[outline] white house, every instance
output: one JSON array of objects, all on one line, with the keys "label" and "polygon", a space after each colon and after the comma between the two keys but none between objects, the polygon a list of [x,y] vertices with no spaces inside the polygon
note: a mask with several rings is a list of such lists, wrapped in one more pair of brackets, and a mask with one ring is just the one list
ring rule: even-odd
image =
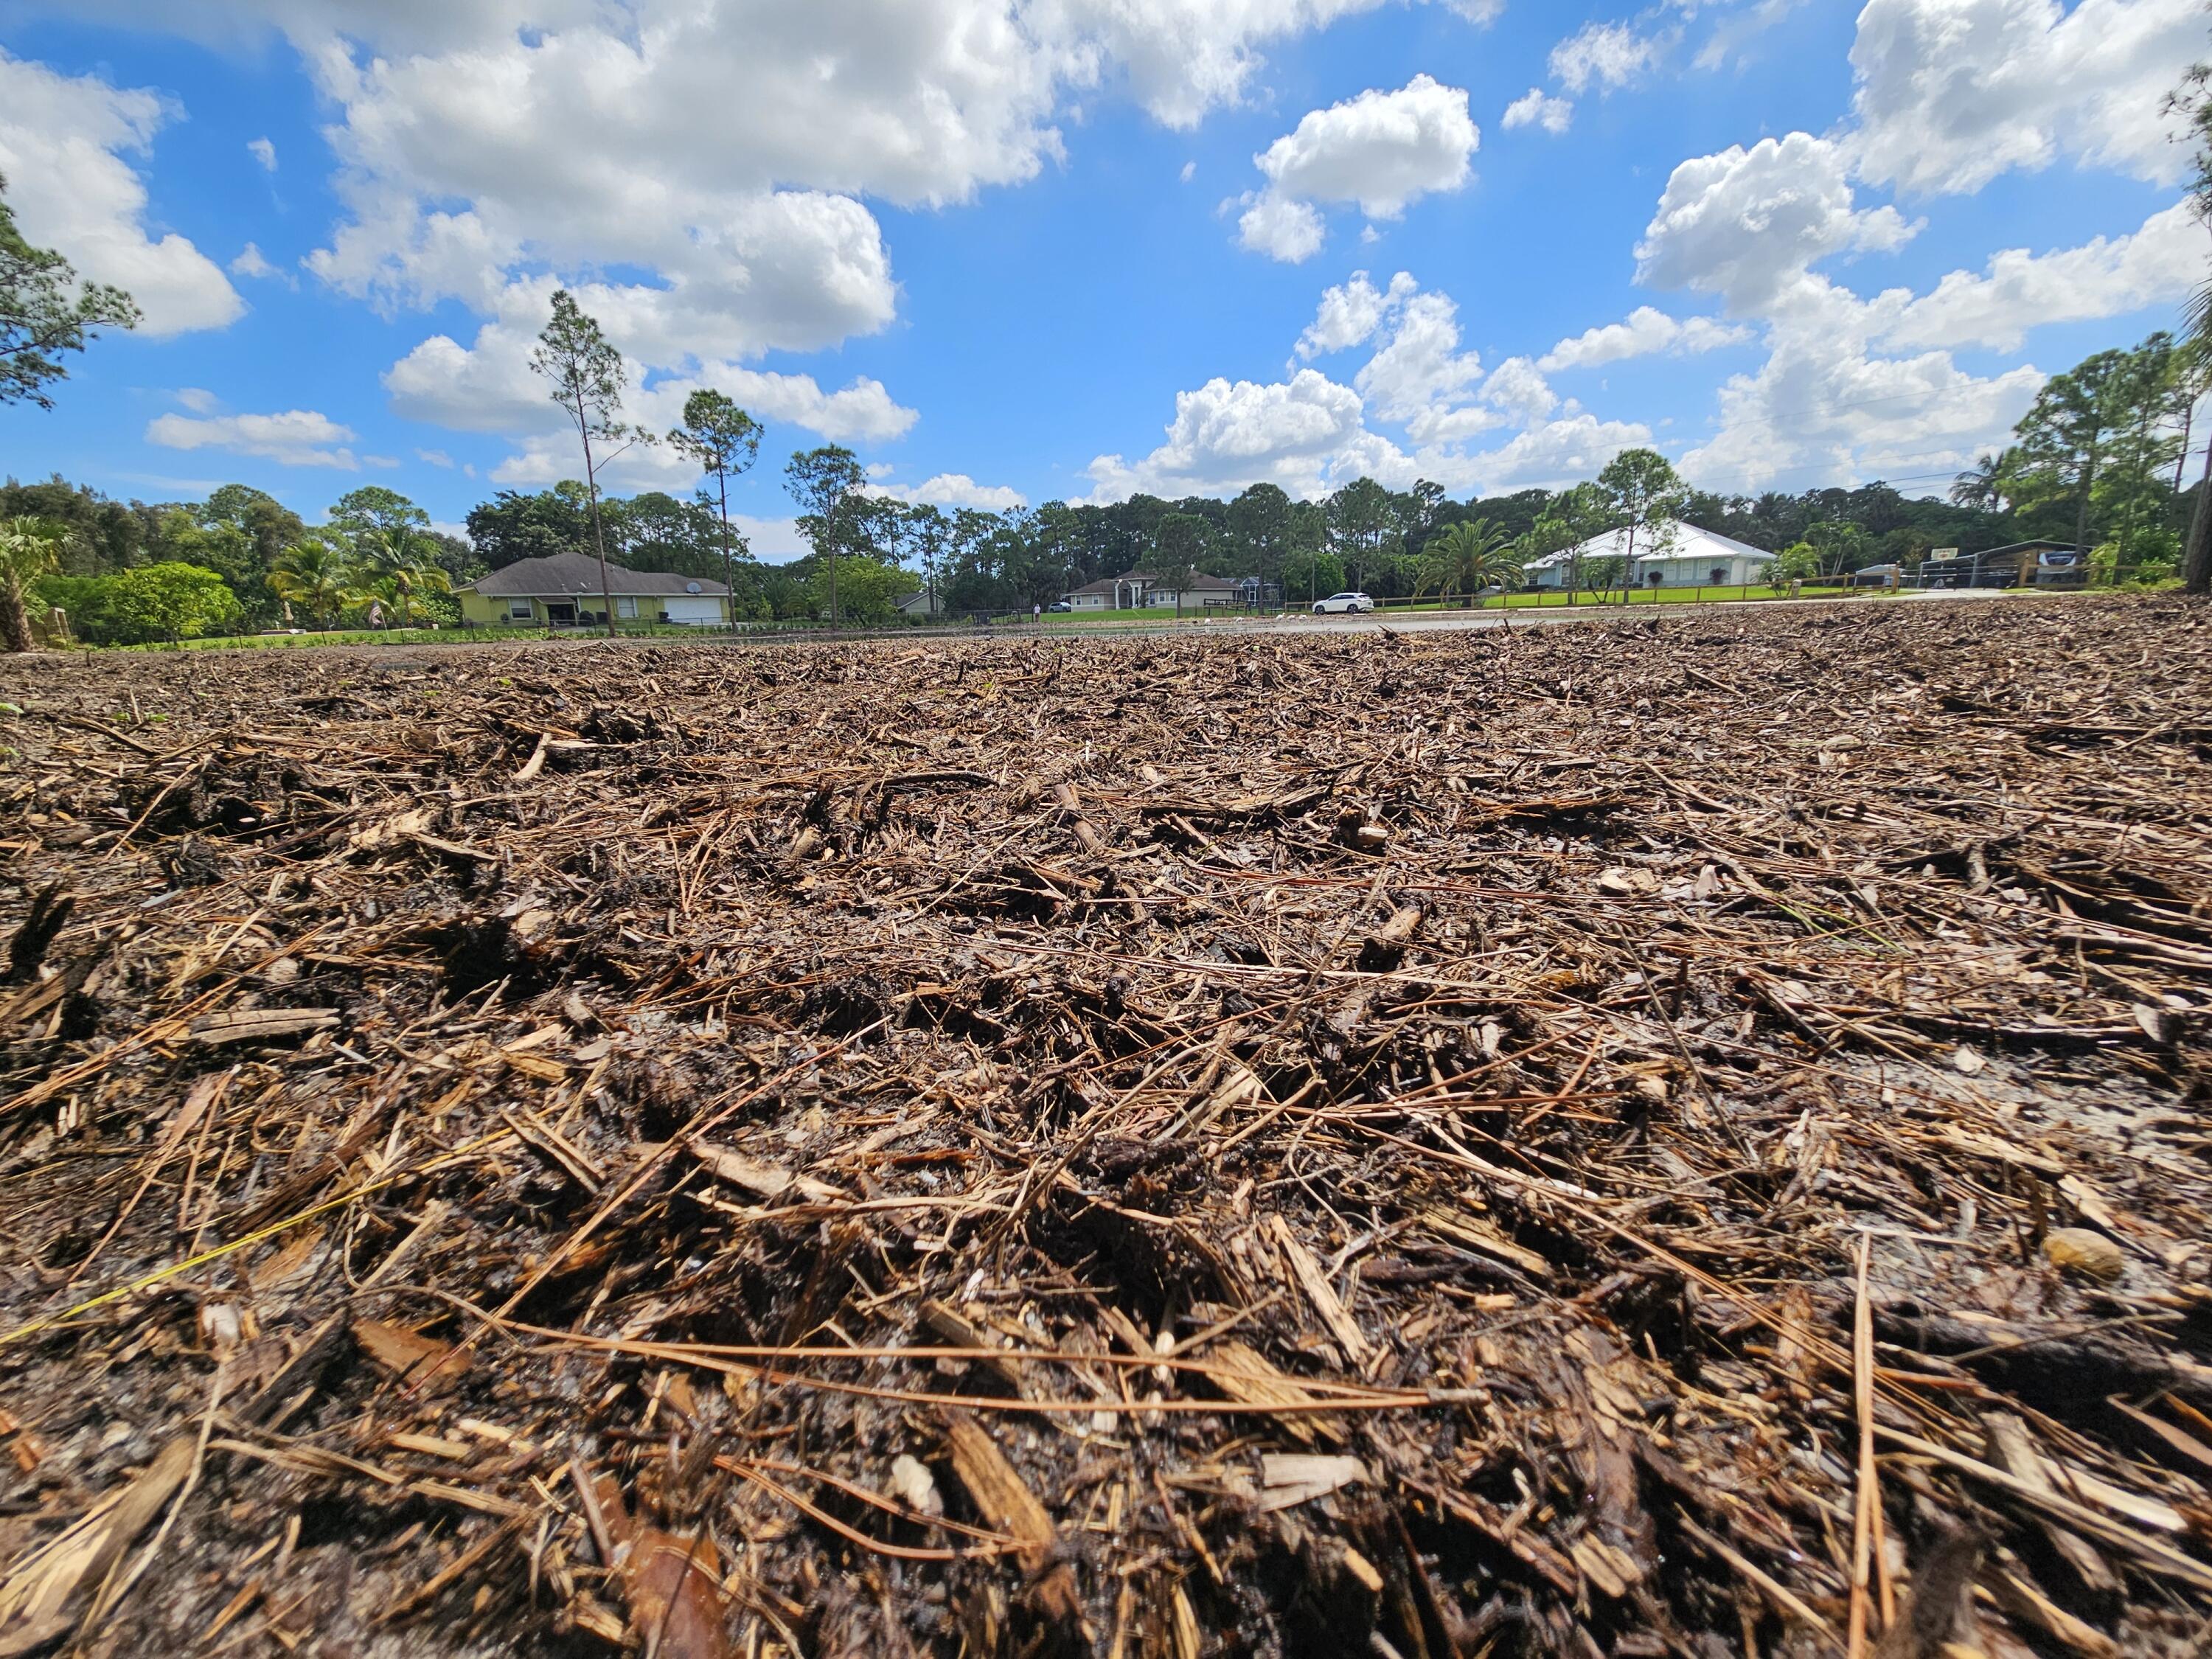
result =
[{"label": "white house", "polygon": [[[1714,532],[1679,521],[1671,521],[1657,537],[1641,530],[1634,536],[1634,568],[1629,585],[1645,587],[1740,586],[1762,582],[1777,556]],[[1631,538],[1627,531],[1615,531],[1532,562],[1525,569],[1526,580],[1534,587],[1565,588],[1571,573],[1580,585],[1587,586],[1591,570],[1603,562],[1629,556]]]},{"label": "white house", "polygon": [[[1090,583],[1063,596],[1074,611],[1080,612],[1133,610],[1177,605],[1176,588],[1164,578],[1143,573],[1133,572]],[[1221,578],[1198,574],[1181,594],[1181,608],[1187,611],[1235,606],[1239,601],[1238,585]]]}]

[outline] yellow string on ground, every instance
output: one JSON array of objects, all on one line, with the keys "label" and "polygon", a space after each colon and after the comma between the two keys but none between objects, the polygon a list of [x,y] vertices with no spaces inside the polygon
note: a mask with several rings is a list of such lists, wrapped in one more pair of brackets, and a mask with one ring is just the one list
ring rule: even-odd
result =
[{"label": "yellow string on ground", "polygon": [[513,1130],[503,1127],[497,1132],[441,1155],[424,1164],[408,1167],[228,1243],[173,1264],[78,1304],[66,1310],[29,1322],[0,1335],[0,1347],[69,1323],[89,1313],[193,1269],[279,1235],[308,1221],[342,1208],[374,1194],[425,1175],[478,1152],[499,1139],[513,1138]]}]

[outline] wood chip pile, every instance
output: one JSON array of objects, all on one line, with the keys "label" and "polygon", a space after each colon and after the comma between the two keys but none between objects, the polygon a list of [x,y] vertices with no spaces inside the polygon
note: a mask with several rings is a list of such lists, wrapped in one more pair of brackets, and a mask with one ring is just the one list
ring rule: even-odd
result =
[{"label": "wood chip pile", "polygon": [[2103,1656],[2200,1653],[2212,1602],[2212,611],[2178,601],[2027,599],[1477,632],[762,649],[667,644],[21,659],[0,678],[0,1654],[1006,1656]]}]

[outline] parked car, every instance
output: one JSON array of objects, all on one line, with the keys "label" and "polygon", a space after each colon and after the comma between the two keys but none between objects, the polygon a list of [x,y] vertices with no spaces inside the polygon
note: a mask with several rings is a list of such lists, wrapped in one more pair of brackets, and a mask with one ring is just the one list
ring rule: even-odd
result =
[{"label": "parked car", "polygon": [[1375,602],[1363,592],[1350,592],[1338,593],[1313,604],[1312,613],[1316,615],[1371,613],[1375,609]]},{"label": "parked car", "polygon": [[1068,601],[1060,601],[1053,604],[1047,607],[1048,614],[1073,614],[1073,607]]}]

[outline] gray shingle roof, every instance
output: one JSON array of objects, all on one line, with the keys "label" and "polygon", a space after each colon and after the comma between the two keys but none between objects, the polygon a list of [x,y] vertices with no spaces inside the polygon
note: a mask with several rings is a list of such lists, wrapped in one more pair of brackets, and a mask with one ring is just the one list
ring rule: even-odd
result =
[{"label": "gray shingle roof", "polygon": [[[566,553],[543,558],[521,560],[486,575],[465,589],[489,598],[598,598],[603,592],[598,560],[582,554]],[[727,591],[723,582],[671,574],[638,572],[609,562],[606,577],[616,597],[722,597]]]}]

